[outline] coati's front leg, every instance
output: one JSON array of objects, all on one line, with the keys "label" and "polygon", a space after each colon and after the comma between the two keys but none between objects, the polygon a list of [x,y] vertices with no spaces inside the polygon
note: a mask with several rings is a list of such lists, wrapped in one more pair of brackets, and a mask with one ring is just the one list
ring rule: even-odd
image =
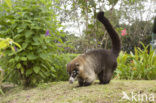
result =
[{"label": "coati's front leg", "polygon": [[84,86],[88,86],[92,84],[95,79],[95,75],[93,74],[89,76],[84,79]]},{"label": "coati's front leg", "polygon": [[79,86],[83,86],[84,84],[84,80],[80,77],[78,77],[78,80]]},{"label": "coati's front leg", "polygon": [[85,79],[84,79],[81,77],[79,77],[78,80],[79,86],[88,86],[92,84],[93,80],[89,78]]}]

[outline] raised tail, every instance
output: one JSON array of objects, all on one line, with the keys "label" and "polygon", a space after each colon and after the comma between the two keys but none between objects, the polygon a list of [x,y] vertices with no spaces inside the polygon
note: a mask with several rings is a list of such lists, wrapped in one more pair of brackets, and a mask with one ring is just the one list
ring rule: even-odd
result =
[{"label": "raised tail", "polygon": [[97,14],[97,19],[104,25],[106,29],[109,34],[112,41],[112,47],[113,53],[117,56],[118,56],[121,49],[121,46],[120,39],[117,33],[114,29],[110,22],[109,21],[105,16],[104,18],[104,11],[103,13],[102,11]]}]

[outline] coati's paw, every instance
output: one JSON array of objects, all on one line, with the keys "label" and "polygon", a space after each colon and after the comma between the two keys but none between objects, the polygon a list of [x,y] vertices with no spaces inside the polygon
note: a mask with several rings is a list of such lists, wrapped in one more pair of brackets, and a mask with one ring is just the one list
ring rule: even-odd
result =
[{"label": "coati's paw", "polygon": [[79,82],[79,87],[86,86],[88,86],[92,84],[93,83],[85,82]]},{"label": "coati's paw", "polygon": [[103,81],[99,83],[101,84],[109,84],[110,80],[106,81]]},{"label": "coati's paw", "polygon": [[87,82],[80,82],[79,80],[79,87],[86,86],[88,86],[92,84],[93,83]]},{"label": "coati's paw", "polygon": [[84,86],[88,86],[92,84],[93,83],[88,82],[84,82]]},{"label": "coati's paw", "polygon": [[85,84],[82,82],[80,83],[79,81],[79,87],[83,86]]}]

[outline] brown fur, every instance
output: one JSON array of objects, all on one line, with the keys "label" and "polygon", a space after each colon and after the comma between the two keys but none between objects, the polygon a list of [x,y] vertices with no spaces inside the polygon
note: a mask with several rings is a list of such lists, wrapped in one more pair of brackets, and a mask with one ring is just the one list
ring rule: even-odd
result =
[{"label": "brown fur", "polygon": [[77,70],[78,70],[78,76],[77,74],[78,81],[80,86],[86,86],[91,84],[96,78],[97,75],[99,79],[101,84],[105,84],[109,83],[112,77],[113,73],[117,66],[117,58],[119,54],[120,50],[120,40],[117,33],[116,32],[113,28],[109,21],[104,16],[104,12],[99,12],[97,16],[98,20],[103,23],[103,24],[108,32],[112,40],[112,42],[113,46],[111,50],[100,49],[92,50],[83,54],[80,55],[74,59],[69,63],[67,65],[67,71],[71,76],[72,71]]}]

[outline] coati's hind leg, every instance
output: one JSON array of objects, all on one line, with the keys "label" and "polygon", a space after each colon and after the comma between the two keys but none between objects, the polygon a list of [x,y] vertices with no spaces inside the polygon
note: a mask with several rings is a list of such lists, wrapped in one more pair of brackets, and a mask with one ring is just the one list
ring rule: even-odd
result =
[{"label": "coati's hind leg", "polygon": [[103,71],[102,71],[98,74],[98,78],[100,82],[101,85],[103,82]]},{"label": "coati's hind leg", "polygon": [[103,71],[99,73],[98,76],[100,83],[101,84],[108,84],[109,83],[111,78],[110,79],[107,75],[107,71],[103,72]]},{"label": "coati's hind leg", "polygon": [[104,73],[103,71],[99,73],[98,76],[100,83],[101,84],[108,84],[110,81],[111,80],[107,78],[107,73]]},{"label": "coati's hind leg", "polygon": [[116,61],[113,66],[114,67],[108,67],[103,70],[103,71],[98,74],[98,77],[100,81],[100,84],[108,84],[109,83],[111,79],[115,69],[116,69],[117,65]]}]

